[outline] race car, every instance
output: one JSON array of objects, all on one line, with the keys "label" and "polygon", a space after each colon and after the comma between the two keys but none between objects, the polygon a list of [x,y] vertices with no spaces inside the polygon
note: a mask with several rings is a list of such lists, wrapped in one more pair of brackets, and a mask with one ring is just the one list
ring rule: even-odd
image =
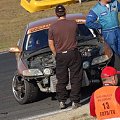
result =
[{"label": "race car", "polygon": [[[23,104],[35,101],[38,95],[39,90],[40,91],[44,93],[55,93],[56,91],[56,86],[57,82],[56,75],[56,62],[54,57],[52,54],[48,45],[48,32],[50,25],[57,21],[57,17],[51,17],[47,18],[41,19],[40,20],[29,23],[26,27],[23,38],[19,40],[17,46],[12,48],[10,48],[10,52],[14,53],[16,54],[17,70],[13,78],[12,85],[12,89],[14,96],[18,103]],[[101,81],[100,78],[101,69],[105,66],[109,64],[111,60],[113,55],[112,51],[104,41],[97,30],[88,29],[85,25],[85,23],[86,17],[81,14],[68,14],[66,18],[70,20],[74,20],[77,22],[79,30],[76,36],[76,37],[78,41],[78,49],[82,56],[83,68],[83,76],[82,87],[91,85],[91,84],[95,83],[99,83],[99,85]],[[71,87],[70,82],[67,87],[68,91]]]}]

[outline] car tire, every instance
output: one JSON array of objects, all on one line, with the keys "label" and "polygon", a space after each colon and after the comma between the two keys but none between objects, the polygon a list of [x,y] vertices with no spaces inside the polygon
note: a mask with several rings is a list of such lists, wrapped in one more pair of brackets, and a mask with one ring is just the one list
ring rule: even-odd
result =
[{"label": "car tire", "polygon": [[12,85],[12,89],[14,96],[16,100],[19,104],[24,104],[34,102],[37,98],[39,90],[39,89],[35,81],[31,80],[33,81],[28,81],[21,77],[22,76],[15,75],[13,78]]}]

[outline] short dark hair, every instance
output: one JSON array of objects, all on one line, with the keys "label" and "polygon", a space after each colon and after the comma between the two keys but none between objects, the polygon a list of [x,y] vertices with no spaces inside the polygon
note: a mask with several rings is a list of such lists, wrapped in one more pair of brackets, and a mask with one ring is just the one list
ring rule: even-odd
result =
[{"label": "short dark hair", "polygon": [[60,4],[56,6],[55,11],[56,15],[59,17],[65,16],[66,14],[66,10],[64,6]]}]

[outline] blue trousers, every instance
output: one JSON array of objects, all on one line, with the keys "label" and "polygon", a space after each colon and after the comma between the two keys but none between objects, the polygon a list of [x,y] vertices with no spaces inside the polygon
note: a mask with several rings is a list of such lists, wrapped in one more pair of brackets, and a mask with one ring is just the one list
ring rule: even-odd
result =
[{"label": "blue trousers", "polygon": [[106,42],[112,49],[115,53],[115,54],[120,55],[120,28],[118,27],[119,28],[115,28],[110,30],[102,31],[102,34]]}]

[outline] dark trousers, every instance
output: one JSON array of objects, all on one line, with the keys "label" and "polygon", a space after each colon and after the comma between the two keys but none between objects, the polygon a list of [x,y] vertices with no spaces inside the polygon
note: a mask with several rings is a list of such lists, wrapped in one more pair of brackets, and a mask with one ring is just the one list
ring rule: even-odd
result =
[{"label": "dark trousers", "polygon": [[[64,102],[66,101],[68,97],[68,93],[66,89],[66,87],[69,82],[69,79],[70,77],[71,89],[70,97],[71,101],[76,103],[80,101],[80,89],[82,81],[82,61],[81,56],[77,49],[71,51],[69,51],[66,53],[57,53],[56,58],[56,76],[58,80],[57,87],[56,85],[56,90],[58,97],[58,99],[61,103],[61,101]],[[69,73],[70,70],[70,75]]]},{"label": "dark trousers", "polygon": [[103,36],[108,45],[112,48],[115,53],[116,54],[120,55],[120,27],[116,28],[115,28],[111,30],[106,31],[102,31]]}]

